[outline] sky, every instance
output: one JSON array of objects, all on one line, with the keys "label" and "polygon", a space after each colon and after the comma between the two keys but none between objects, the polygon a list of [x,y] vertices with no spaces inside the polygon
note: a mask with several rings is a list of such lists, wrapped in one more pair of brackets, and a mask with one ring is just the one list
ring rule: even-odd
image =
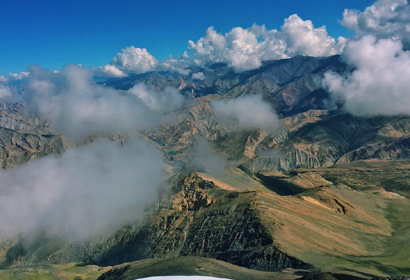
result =
[{"label": "sky", "polygon": [[303,20],[311,20],[316,28],[325,25],[330,36],[337,38],[338,36],[351,37],[352,33],[339,24],[338,20],[342,19],[344,8],[362,10],[374,2],[367,0],[300,0],[278,1],[255,0],[251,1],[235,0],[213,1],[188,1],[176,0],[172,1],[98,0],[80,1],[76,0],[64,1],[38,0],[18,0],[1,2],[0,32],[0,76],[25,71],[30,64],[39,65],[50,70],[58,70],[70,63],[81,64],[87,67],[97,67],[107,64],[121,49],[131,46],[138,48],[146,48],[148,52],[161,61],[167,59],[169,55],[180,56],[187,48],[189,39],[195,41],[204,36],[208,27],[213,26],[218,33],[225,34],[235,27],[249,28],[254,23],[261,25],[265,24],[268,29],[279,29],[284,19],[293,14],[298,14]]}]

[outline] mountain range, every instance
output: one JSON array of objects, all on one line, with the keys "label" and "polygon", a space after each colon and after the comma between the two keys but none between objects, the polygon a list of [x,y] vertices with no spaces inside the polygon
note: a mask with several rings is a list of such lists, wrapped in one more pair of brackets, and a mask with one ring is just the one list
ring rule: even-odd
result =
[{"label": "mountain range", "polygon": [[[34,277],[70,279],[132,279],[154,275],[193,274],[242,279],[368,279],[375,277],[410,274],[407,230],[410,224],[406,216],[410,208],[410,117],[406,115],[361,117],[351,115],[321,87],[321,79],[328,70],[342,75],[353,71],[337,56],[321,58],[298,56],[293,58],[264,62],[259,69],[238,73],[226,64],[217,63],[189,68],[192,73],[203,73],[200,79],[173,72],[152,72],[99,81],[100,85],[126,92],[136,84],[144,83],[161,91],[168,86],[177,88],[186,99],[182,107],[174,112],[171,121],[139,131],[139,137],[152,144],[164,155],[168,179],[156,202],[145,210],[144,216],[106,235],[78,242],[72,242],[59,238],[40,235],[32,240],[19,235],[0,244],[0,279]],[[10,170],[49,155],[59,156],[67,150],[104,137],[123,144],[128,136],[114,134],[92,135],[79,141],[70,140],[53,131],[49,124],[28,111],[27,104],[2,101],[0,105],[0,158],[3,169]],[[217,101],[230,100],[259,94],[278,116],[281,125],[272,131],[260,128],[237,129],[219,118],[212,104]]]}]

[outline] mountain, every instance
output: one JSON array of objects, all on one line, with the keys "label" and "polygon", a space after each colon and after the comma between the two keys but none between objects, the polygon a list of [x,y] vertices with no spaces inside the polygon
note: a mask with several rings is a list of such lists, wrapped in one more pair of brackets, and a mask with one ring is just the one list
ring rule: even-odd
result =
[{"label": "mountain", "polygon": [[[291,279],[319,277],[326,279],[368,279],[375,276],[405,275],[410,273],[406,214],[410,209],[410,116],[376,117],[355,117],[342,111],[319,85],[325,71],[344,73],[351,71],[338,57],[318,58],[298,56],[290,59],[264,62],[260,69],[239,73],[222,63],[190,68],[191,73],[203,72],[205,79],[201,80],[171,72],[155,72],[131,75],[102,82],[104,86],[127,90],[139,83],[145,83],[160,89],[170,86],[178,88],[188,101],[176,112],[172,121],[152,129],[140,131],[140,137],[152,143],[163,152],[168,168],[169,178],[156,204],[146,209],[144,217],[117,229],[114,233],[75,243],[53,237],[40,235],[32,241],[20,236],[0,244],[0,278],[22,266],[35,266],[37,275],[49,271],[56,271],[59,265],[84,263],[84,273],[101,268],[91,279],[126,279],[154,275],[170,275],[178,271],[224,277],[235,275],[236,279]],[[47,123],[28,113],[24,105],[1,102],[0,107],[0,156],[4,169],[10,169],[48,154],[62,154],[67,147],[73,147],[98,138],[93,135],[79,143],[72,143],[52,132]],[[230,99],[259,93],[281,117],[282,127],[272,132],[257,128],[238,130],[218,119],[211,105],[212,100]],[[106,134],[102,136],[121,143],[126,142],[126,136]]]},{"label": "mountain", "polygon": [[339,60],[339,56],[324,58],[297,56],[290,59],[267,61],[258,69],[241,73],[237,73],[230,67],[222,63],[212,64],[205,68],[197,66],[190,69],[192,73],[204,72],[204,80],[193,79],[192,76],[182,76],[176,73],[168,72],[154,72],[130,75],[124,78],[111,79],[102,84],[118,89],[127,90],[139,83],[145,83],[161,89],[168,85],[178,88],[185,96],[195,98],[216,94],[231,98],[247,94],[262,94],[266,101],[270,102],[280,115],[286,116],[312,109],[324,108],[323,100],[329,96],[321,89],[320,79],[326,71],[342,72],[347,71],[347,66]]}]

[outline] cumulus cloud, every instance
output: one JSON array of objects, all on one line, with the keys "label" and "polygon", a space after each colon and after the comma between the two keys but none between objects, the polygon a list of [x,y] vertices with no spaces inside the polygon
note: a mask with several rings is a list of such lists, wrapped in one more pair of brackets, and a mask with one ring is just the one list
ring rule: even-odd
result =
[{"label": "cumulus cloud", "polygon": [[105,75],[111,77],[123,77],[127,75],[122,71],[113,65],[108,64],[98,69]]},{"label": "cumulus cloud", "polygon": [[136,48],[133,46],[131,46],[121,50],[111,61],[111,65],[115,66],[121,70],[133,71],[137,73],[142,73],[154,70],[158,62],[156,58],[149,53],[145,48]]},{"label": "cumulus cloud", "polygon": [[264,102],[261,95],[245,95],[247,96],[242,96],[235,99],[213,100],[210,104],[216,116],[223,122],[230,125],[235,129],[239,130],[243,130],[259,128],[268,132],[272,132],[281,127],[281,123],[277,115],[268,103]]},{"label": "cumulus cloud", "polygon": [[378,40],[375,36],[368,35],[357,41],[350,41],[346,47],[343,56],[347,63],[354,67],[354,71],[346,76],[342,76],[333,72],[326,73],[323,82],[323,86],[331,93],[334,100],[343,102],[346,111],[355,115],[385,115],[410,114],[410,99],[409,88],[410,66],[410,51],[404,51],[402,43],[399,41],[391,39],[382,39]]},{"label": "cumulus cloud", "polygon": [[157,199],[158,191],[164,180],[162,173],[162,158],[160,152],[141,140],[132,139],[124,147],[120,147],[117,143],[105,141],[91,144],[74,149],[67,150],[61,157],[49,156],[9,171],[0,170],[0,176],[2,183],[0,187],[0,223],[4,226],[0,227],[0,235],[3,240],[21,233],[31,235],[37,232],[44,232],[50,236],[57,236],[73,241],[77,241],[92,237],[112,231],[127,222],[133,221],[142,215],[144,208]]},{"label": "cumulus cloud", "polygon": [[287,48],[286,53],[291,56],[298,55],[305,55],[317,57],[334,55],[340,53],[341,49],[343,48],[344,38],[339,38],[339,44],[336,43],[335,39],[329,36],[325,26],[314,28],[312,21],[308,20],[303,20],[295,14],[286,19],[282,27],[282,34],[286,40]]},{"label": "cumulus cloud", "polygon": [[193,73],[192,75],[192,79],[201,80],[205,80],[205,76],[203,72],[196,72],[198,73]]},{"label": "cumulus cloud", "polygon": [[343,15],[342,24],[352,30],[354,30],[359,37],[370,35],[385,39],[389,38],[402,40],[406,48],[410,48],[410,5],[407,0],[378,0],[372,5],[368,7],[362,12],[355,10],[346,9]]},{"label": "cumulus cloud", "polygon": [[0,76],[0,82],[7,82],[9,79],[4,76]]},{"label": "cumulus cloud", "polygon": [[333,38],[328,35],[325,26],[315,28],[310,20],[303,21],[298,15],[292,15],[286,19],[280,31],[275,29],[271,30],[267,30],[265,26],[254,25],[250,28],[246,29],[239,27],[233,28],[230,32],[223,35],[216,32],[213,27],[209,27],[205,36],[199,39],[196,43],[191,40],[189,42],[189,48],[194,51],[196,62],[204,64],[209,61],[226,63],[231,66],[238,72],[255,69],[261,66],[262,62],[267,60],[287,58],[295,55],[326,56],[337,54],[344,48],[345,38],[340,38],[338,42]]},{"label": "cumulus cloud", "polygon": [[7,86],[5,86],[0,84],[0,99],[6,99],[12,97],[12,93],[11,89]]},{"label": "cumulus cloud", "polygon": [[166,114],[171,110],[182,104],[183,100],[178,91],[168,88],[163,92],[158,92],[153,89],[138,85],[125,92],[115,90],[98,85],[92,81],[91,72],[79,66],[71,65],[66,67],[59,73],[53,73],[33,68],[30,80],[26,90],[25,98],[34,112],[44,119],[50,122],[52,129],[61,134],[77,139],[90,134],[103,132],[126,133],[149,127],[158,124],[166,119]]}]

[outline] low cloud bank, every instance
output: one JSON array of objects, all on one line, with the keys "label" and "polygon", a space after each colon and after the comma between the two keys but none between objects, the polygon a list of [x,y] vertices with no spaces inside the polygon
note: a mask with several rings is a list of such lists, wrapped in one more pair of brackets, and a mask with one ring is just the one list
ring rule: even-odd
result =
[{"label": "low cloud bank", "polygon": [[162,167],[162,157],[159,151],[141,140],[131,139],[125,147],[120,147],[117,143],[105,141],[86,145],[80,148],[67,150],[61,157],[48,156],[10,171],[0,170],[0,176],[2,183],[0,189],[0,223],[3,225],[0,230],[0,235],[3,240],[21,233],[31,235],[43,231],[50,236],[56,235],[71,241],[82,240],[115,229],[127,222],[137,220],[143,213],[144,207],[149,206],[157,197],[159,187],[163,184]]}]

